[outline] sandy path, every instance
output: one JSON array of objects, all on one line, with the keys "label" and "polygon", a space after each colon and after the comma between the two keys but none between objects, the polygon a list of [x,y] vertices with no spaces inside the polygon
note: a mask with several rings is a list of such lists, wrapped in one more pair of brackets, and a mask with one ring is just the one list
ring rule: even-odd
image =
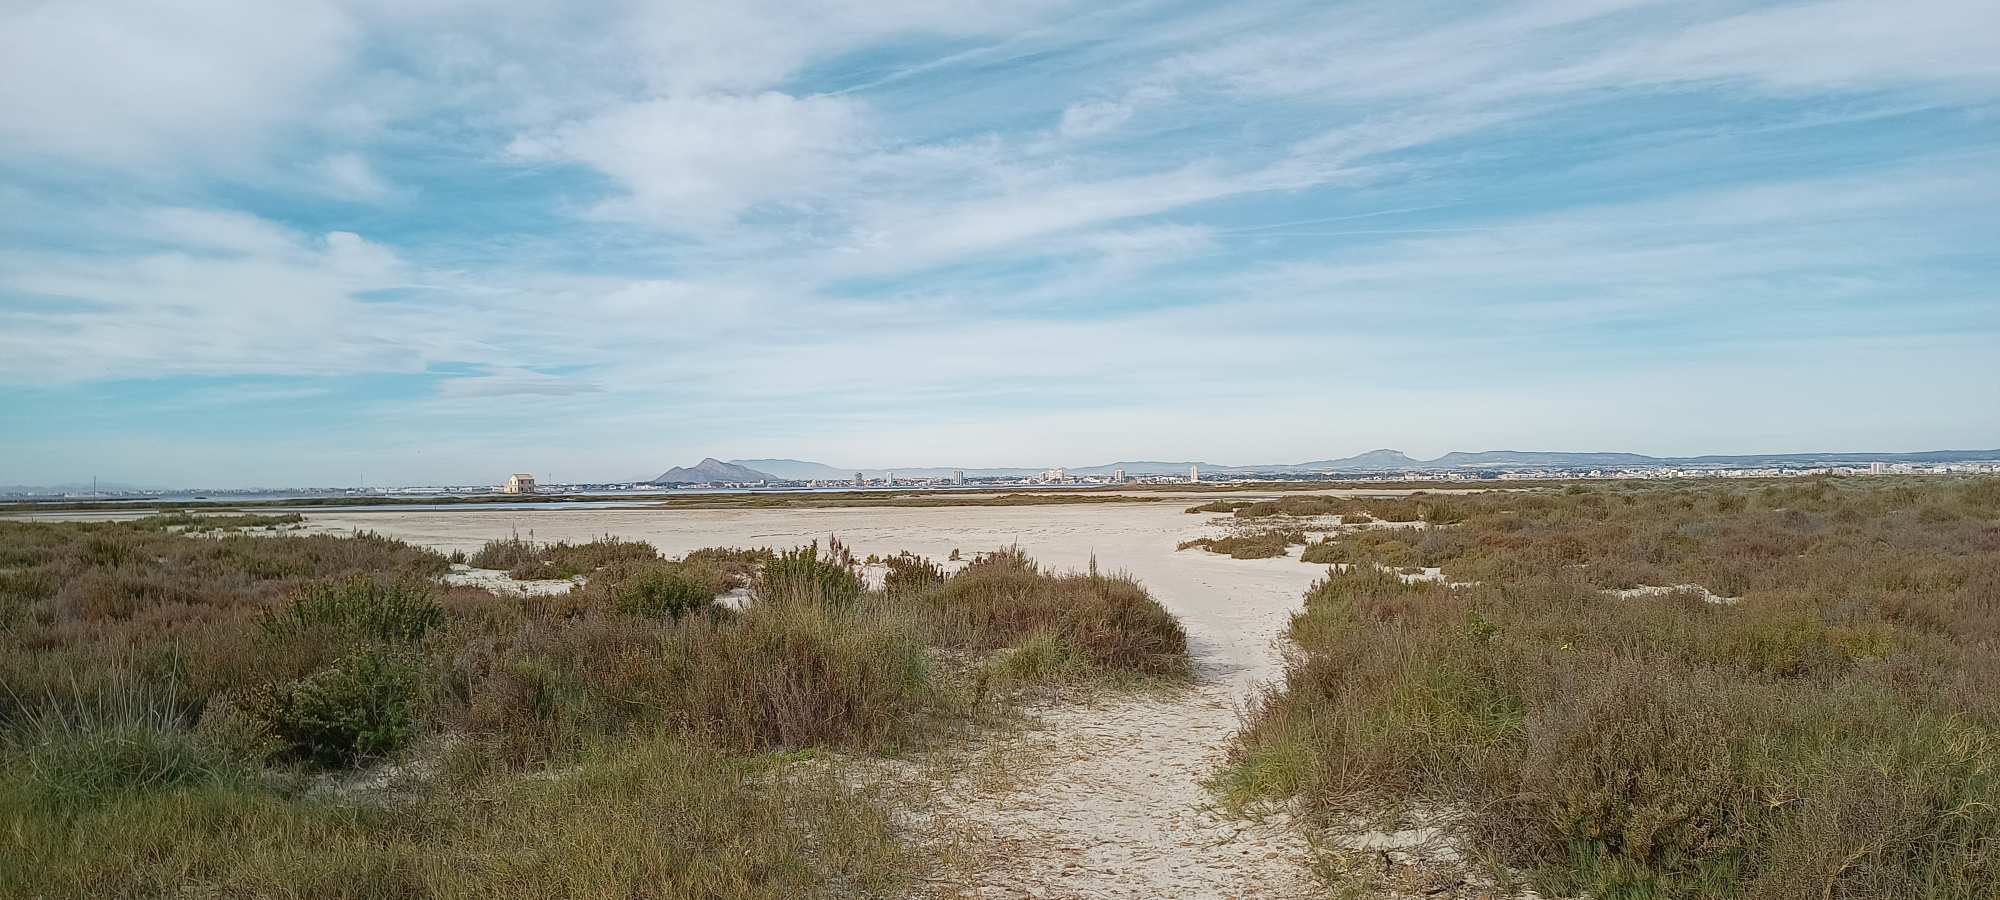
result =
[{"label": "sandy path", "polygon": [[984,837],[977,870],[938,888],[974,897],[1121,898],[1282,897],[1311,895],[1304,845],[1280,817],[1253,824],[1212,812],[1204,787],[1240,721],[1238,711],[1258,684],[1277,677],[1281,664],[1272,645],[1319,569],[1292,558],[1246,561],[1173,548],[1186,537],[1209,532],[1206,516],[1185,514],[1179,504],[1136,503],[1077,506],[782,510],[539,510],[416,512],[333,511],[308,514],[309,529],[370,530],[439,548],[474,550],[484,541],[517,532],[543,540],[580,540],[607,534],[650,541],[670,556],[706,546],[790,546],[835,534],[861,554],[909,550],[940,559],[956,548],[970,553],[1016,543],[1047,567],[1082,570],[1094,554],[1103,569],[1133,574],[1186,625],[1197,667],[1197,684],[1184,694],[1124,698],[1091,706],[1043,709],[1038,725],[983,749],[1023,760],[1025,771],[1002,791],[981,794],[972,782],[948,790],[939,817]]}]

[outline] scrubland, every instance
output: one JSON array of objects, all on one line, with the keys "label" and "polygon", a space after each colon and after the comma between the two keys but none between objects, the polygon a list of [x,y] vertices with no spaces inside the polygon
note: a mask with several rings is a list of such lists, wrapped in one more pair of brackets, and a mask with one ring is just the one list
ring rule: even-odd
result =
[{"label": "scrubland", "polygon": [[[1420,518],[1442,527],[1345,530],[1307,548],[1306,562],[1340,563],[1309,591],[1288,632],[1293,645],[1284,679],[1258,702],[1217,786],[1230,800],[1295,799],[1315,829],[1335,835],[1367,823],[1445,822],[1479,876],[1552,895],[1609,898],[1977,898],[2000,897],[2000,480],[1815,479],[1770,485],[1624,486],[1450,497],[1341,502],[1381,519]],[[1399,859],[1353,853],[1334,881],[1353,890],[1395,886]],[[1406,566],[1442,567],[1443,581],[1409,581],[1391,571]]]},{"label": "scrubland", "polygon": [[[953,575],[916,556],[893,557],[881,588],[868,588],[844,548],[710,549],[667,560],[644,543],[494,541],[473,559],[529,578],[584,576],[568,594],[525,598],[436,583],[451,562],[439,554],[373,535],[270,536],[241,533],[287,522],[238,516],[223,532],[178,517],[126,523],[0,523],[0,896],[139,896],[432,897],[537,896],[779,897],[899,895],[927,863],[911,848],[894,788],[850,777],[828,760],[905,756],[952,743],[1032,686],[1179,679],[1189,668],[1180,624],[1128,577],[1048,573],[1014,549],[982,554]],[[748,588],[752,601],[740,611],[711,602],[730,588]]]}]

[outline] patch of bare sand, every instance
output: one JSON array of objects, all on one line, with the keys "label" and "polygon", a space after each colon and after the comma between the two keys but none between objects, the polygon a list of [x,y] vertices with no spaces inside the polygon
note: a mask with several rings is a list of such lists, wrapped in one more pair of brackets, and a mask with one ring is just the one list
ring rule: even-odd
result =
[{"label": "patch of bare sand", "polygon": [[548,596],[564,594],[583,582],[583,578],[563,579],[514,579],[506,570],[474,568],[463,564],[454,564],[441,579],[442,583],[453,586],[466,586],[484,589],[497,594],[519,596]]},{"label": "patch of bare sand", "polygon": [[1280,813],[1252,823],[1217,811],[1203,783],[1214,773],[1256,687],[1279,676],[1282,665],[1274,644],[1320,567],[1301,565],[1295,556],[1251,561],[1173,550],[1181,540],[1207,532],[1208,521],[1169,504],[1119,503],[1076,506],[769,510],[460,510],[428,512],[345,510],[309,514],[308,527],[327,531],[370,530],[444,550],[467,549],[516,532],[543,540],[586,540],[606,534],[649,541],[671,556],[707,546],[791,546],[836,535],[860,555],[908,550],[941,560],[954,548],[967,554],[1013,544],[1055,569],[1083,570],[1094,557],[1106,571],[1124,571],[1139,579],[1187,628],[1198,677],[1186,692],[1116,696],[1090,705],[1056,705],[1033,710],[1027,728],[989,736],[971,752],[1013,768],[1003,779],[959,778],[942,789],[930,825],[961,836],[967,867],[929,884],[935,895],[974,897],[1109,898],[1301,897],[1318,893],[1308,873],[1309,848]]}]

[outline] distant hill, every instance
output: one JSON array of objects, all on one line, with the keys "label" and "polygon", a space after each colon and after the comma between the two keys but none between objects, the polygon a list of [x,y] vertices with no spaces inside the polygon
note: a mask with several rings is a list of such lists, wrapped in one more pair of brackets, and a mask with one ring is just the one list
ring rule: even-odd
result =
[{"label": "distant hill", "polygon": [[1421,465],[1433,468],[1533,467],[1539,466],[1566,467],[1638,466],[1667,464],[1673,461],[1634,453],[1612,452],[1550,452],[1501,450],[1474,452],[1452,452]]},{"label": "distant hill", "polygon": [[[1387,449],[1375,449],[1351,457],[1314,461],[1270,468],[1294,471],[1360,471],[1403,470],[1419,465],[1418,461],[1399,450]],[[1255,467],[1239,467],[1246,471],[1265,471],[1270,469]]]},{"label": "distant hill", "polygon": [[822,463],[790,459],[738,459],[728,461],[728,464],[769,474],[781,480],[852,480],[855,469],[842,470]]},{"label": "distant hill", "polygon": [[705,458],[692,467],[673,467],[652,480],[656,484],[699,483],[726,483],[788,480],[758,470],[720,461],[713,458]]},{"label": "distant hill", "polygon": [[[1381,473],[1513,469],[1577,469],[1643,467],[1740,468],[1866,465],[1873,462],[1923,464],[2000,460],[2000,450],[1956,450],[1905,452],[1834,452],[1656,457],[1636,453],[1597,451],[1453,451],[1431,460],[1416,459],[1398,450],[1383,448],[1341,458],[1257,465],[1224,465],[1198,461],[1133,460],[1066,468],[1074,476],[1104,476],[1121,469],[1130,477],[1184,476],[1192,464],[1205,474],[1272,475],[1319,473]],[[658,481],[753,481],[757,480],[842,481],[853,479],[855,471],[797,459],[744,459],[723,463],[709,458],[693,468],[671,470]],[[927,466],[859,469],[866,479],[879,479],[892,472],[899,478],[944,478],[961,469],[968,478],[1011,478],[1037,475],[1045,468],[1015,467],[993,468]]]}]

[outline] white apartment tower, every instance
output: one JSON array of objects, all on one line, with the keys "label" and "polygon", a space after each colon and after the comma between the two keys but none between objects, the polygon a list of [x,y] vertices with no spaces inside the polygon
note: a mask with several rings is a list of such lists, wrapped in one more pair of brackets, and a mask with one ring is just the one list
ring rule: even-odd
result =
[{"label": "white apartment tower", "polygon": [[1190,467],[1188,479],[1189,483],[1198,483],[1199,481],[1198,466],[1190,464]]}]

